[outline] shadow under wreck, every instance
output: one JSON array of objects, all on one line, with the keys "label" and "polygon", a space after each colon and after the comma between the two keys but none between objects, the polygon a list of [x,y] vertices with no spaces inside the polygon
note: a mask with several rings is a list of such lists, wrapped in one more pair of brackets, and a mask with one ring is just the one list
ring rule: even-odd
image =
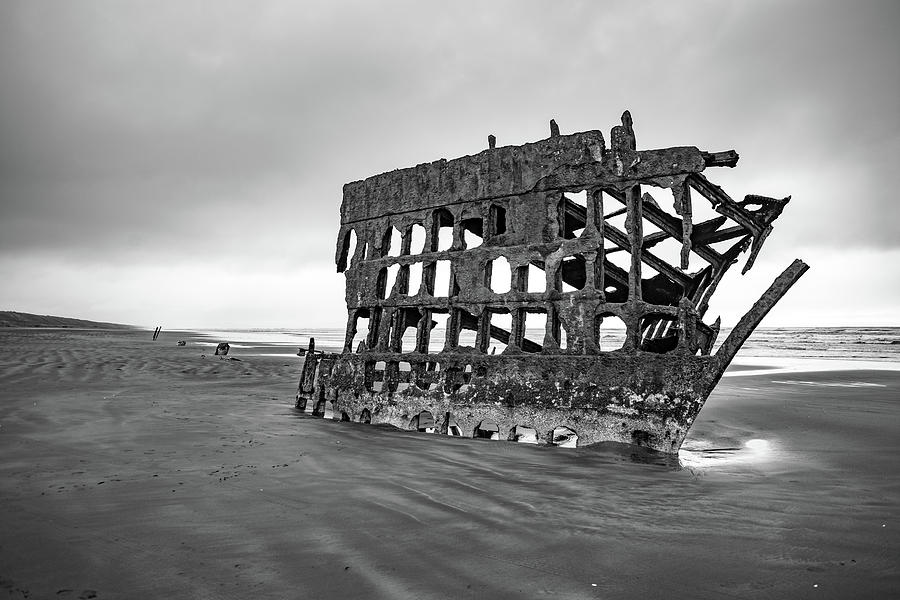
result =
[{"label": "shadow under wreck", "polygon": [[[703,322],[711,296],[727,271],[748,250],[743,272],[748,271],[788,200],[749,195],[737,202],[702,174],[709,167],[736,166],[737,152],[705,152],[690,146],[637,151],[631,117],[627,110],[611,133],[610,149],[599,130],[562,135],[552,120],[548,139],[519,146],[495,147],[495,137],[489,136],[489,148],[479,154],[397,170],[345,185],[336,255],[337,270],[346,274],[347,329],[341,354],[306,351],[296,406],[323,416],[437,433],[569,446],[615,441],[676,454],[701,408],[742,344],[770,310],[809,267],[796,259],[741,319],[715,354],[711,354],[721,322]],[[703,209],[710,218],[694,219]]]}]

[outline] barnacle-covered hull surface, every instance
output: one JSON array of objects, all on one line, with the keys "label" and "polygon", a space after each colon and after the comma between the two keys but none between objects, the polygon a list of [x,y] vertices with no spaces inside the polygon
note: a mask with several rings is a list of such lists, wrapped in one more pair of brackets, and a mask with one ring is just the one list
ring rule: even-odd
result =
[{"label": "barnacle-covered hull surface", "polygon": [[789,198],[779,199],[750,195],[738,203],[702,174],[708,167],[733,167],[739,158],[734,151],[712,153],[689,147],[637,151],[630,113],[612,131],[609,149],[600,130],[561,136],[552,120],[550,138],[522,146],[496,147],[491,135],[488,149],[476,155],[394,171],[345,185],[336,255],[337,269],[346,273],[347,331],[342,354],[320,353],[311,345],[305,356],[296,407],[324,416],[445,434],[572,446],[613,440],[671,453],[677,452],[700,409],[745,339],[808,267],[798,259],[779,276],[712,354],[720,324],[704,322],[710,298],[727,270],[745,253],[744,273],[749,269]]}]

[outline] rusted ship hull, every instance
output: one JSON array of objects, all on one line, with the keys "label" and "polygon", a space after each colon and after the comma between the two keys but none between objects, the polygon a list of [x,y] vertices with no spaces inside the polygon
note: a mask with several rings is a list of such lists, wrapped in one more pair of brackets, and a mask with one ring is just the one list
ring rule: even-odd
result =
[{"label": "rusted ship hull", "polygon": [[[335,416],[345,415],[348,420],[390,424],[403,429],[420,429],[414,420],[424,410],[435,416],[435,432],[447,433],[452,421],[465,436],[477,437],[482,423],[495,424],[502,439],[507,439],[518,425],[535,429],[538,443],[552,443],[557,427],[568,427],[577,434],[578,445],[609,441],[632,443],[667,452],[676,452],[709,393],[714,360],[710,357],[685,357],[679,361],[664,360],[658,355],[644,353],[628,355],[611,353],[601,357],[582,356],[570,361],[561,361],[540,357],[493,356],[474,360],[469,356],[441,355],[442,366],[451,365],[445,377],[456,390],[446,394],[441,377],[426,371],[423,377],[412,374],[409,388],[388,394],[370,392],[355,383],[364,379],[365,362],[356,358],[322,357],[320,365],[330,372],[328,387]],[[464,370],[469,364],[474,369],[469,374]]]},{"label": "rusted ship hull", "polygon": [[[783,272],[711,355],[720,325],[703,322],[710,298],[727,270],[749,249],[748,270],[788,200],[749,196],[737,203],[700,173],[709,166],[735,166],[736,152],[709,153],[690,147],[636,151],[630,115],[626,112],[608,150],[599,130],[562,136],[552,121],[549,139],[518,147],[491,148],[477,155],[391,172],[345,186],[336,259],[338,270],[346,272],[348,319],[344,350],[338,355],[307,351],[297,395],[298,408],[341,419],[438,433],[565,445],[617,441],[675,454],[704,403],[743,342],[808,267],[798,260]],[[610,351],[602,326],[614,319],[625,329],[621,347]],[[710,202],[714,217],[694,223],[691,193]],[[674,210],[668,210],[646,190],[669,194]],[[676,242],[674,254],[663,255],[663,242]],[[422,230],[421,248],[415,249],[416,228]]]}]

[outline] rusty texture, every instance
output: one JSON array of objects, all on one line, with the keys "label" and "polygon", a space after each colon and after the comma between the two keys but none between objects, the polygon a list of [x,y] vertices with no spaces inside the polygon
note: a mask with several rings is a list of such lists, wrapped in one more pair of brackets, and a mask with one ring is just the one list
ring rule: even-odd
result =
[{"label": "rusty texture", "polygon": [[[626,111],[611,132],[609,148],[600,130],[564,135],[552,120],[549,138],[526,145],[498,147],[490,135],[488,149],[478,154],[401,169],[345,185],[336,255],[337,271],[346,273],[347,330],[342,354],[306,352],[297,399],[298,407],[354,421],[392,424],[399,427],[479,437],[526,439],[515,432],[536,430],[539,441],[567,445],[611,441],[635,444],[670,453],[677,452],[704,402],[746,337],[807,268],[800,260],[786,270],[741,321],[716,354],[711,354],[720,325],[703,321],[711,297],[728,269],[749,249],[743,272],[749,269],[788,200],[751,195],[738,203],[704,176],[706,167],[736,166],[737,152],[705,152],[691,146],[637,151],[631,115]],[[711,218],[694,222],[699,203],[706,203]]]}]

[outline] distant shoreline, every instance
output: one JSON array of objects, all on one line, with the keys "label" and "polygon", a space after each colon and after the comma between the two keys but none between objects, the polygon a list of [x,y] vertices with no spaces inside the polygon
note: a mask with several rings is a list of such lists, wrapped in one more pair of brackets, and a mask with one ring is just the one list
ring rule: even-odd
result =
[{"label": "distant shoreline", "polygon": [[76,329],[142,329],[136,326],[114,323],[93,321],[89,320],[48,315],[41,315],[12,311],[0,311],[0,327],[9,328],[43,328],[48,329],[53,328]]}]

